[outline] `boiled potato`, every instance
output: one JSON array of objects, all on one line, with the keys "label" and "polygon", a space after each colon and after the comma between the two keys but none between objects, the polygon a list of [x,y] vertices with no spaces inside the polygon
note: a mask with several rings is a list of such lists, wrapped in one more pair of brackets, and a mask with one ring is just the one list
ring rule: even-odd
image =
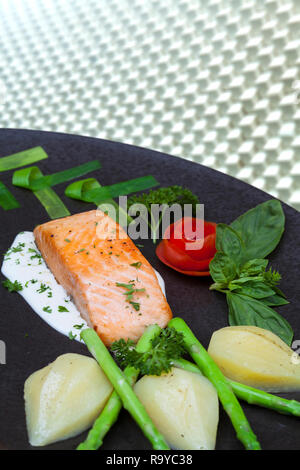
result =
[{"label": "boiled potato", "polygon": [[54,362],[30,375],[25,383],[24,390],[25,406],[27,426],[30,444],[34,446],[42,446],[77,435],[91,426],[103,408],[112,391],[112,386],[95,360],[82,355],[69,353],[59,356]]},{"label": "boiled potato", "polygon": [[241,383],[268,391],[276,392],[300,390],[300,361],[295,358],[295,353],[278,336],[267,330],[253,326],[233,326],[223,328],[213,333],[209,346],[208,351],[210,355],[214,360],[227,378]]},{"label": "boiled potato", "polygon": [[216,436],[219,416],[217,392],[211,383],[203,376],[176,368],[173,368],[169,373],[158,376],[144,376],[134,385],[134,390],[138,397],[145,407],[157,428],[163,435],[171,447],[175,449],[186,450],[212,450],[215,446]]}]

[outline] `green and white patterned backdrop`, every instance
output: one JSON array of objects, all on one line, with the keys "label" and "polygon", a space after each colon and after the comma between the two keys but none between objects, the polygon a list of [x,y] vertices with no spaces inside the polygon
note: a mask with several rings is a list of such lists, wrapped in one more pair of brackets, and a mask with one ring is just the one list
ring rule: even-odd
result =
[{"label": "green and white patterned backdrop", "polygon": [[40,129],[94,136],[133,144],[158,150],[193,160],[245,180],[300,209],[300,0],[23,0],[0,0],[0,127]]}]

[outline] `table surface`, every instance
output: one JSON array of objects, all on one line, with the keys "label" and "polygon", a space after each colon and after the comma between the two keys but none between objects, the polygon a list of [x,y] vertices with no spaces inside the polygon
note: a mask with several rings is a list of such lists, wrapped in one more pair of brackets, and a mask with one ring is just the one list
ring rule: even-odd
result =
[{"label": "table surface", "polygon": [[0,127],[39,129],[81,134],[134,144],[190,159],[237,177],[272,194],[298,209],[300,205],[300,66],[299,49],[300,3],[296,0],[248,0],[244,2],[237,0],[147,0],[84,0],[0,0]]}]

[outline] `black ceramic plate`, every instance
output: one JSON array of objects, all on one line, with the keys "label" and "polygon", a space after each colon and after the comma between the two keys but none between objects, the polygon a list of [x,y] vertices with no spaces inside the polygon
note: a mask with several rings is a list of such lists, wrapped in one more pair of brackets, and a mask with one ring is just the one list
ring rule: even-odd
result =
[{"label": "black ceramic plate", "polygon": [[[205,220],[229,223],[242,213],[271,197],[261,191],[231,177],[194,163],[149,150],[92,138],[36,131],[0,130],[0,157],[35,146],[41,145],[49,155],[48,159],[38,164],[45,174],[56,172],[93,159],[99,159],[103,166],[95,174],[104,185],[148,174],[154,175],[163,186],[178,184],[186,186],[199,196],[201,202],[205,204]],[[73,352],[89,355],[85,346],[73,341],[53,330],[36,315],[20,296],[8,292],[2,287],[0,301],[0,339],[6,343],[7,363],[0,366],[0,446],[4,449],[30,449],[26,432],[23,397],[24,380],[34,371],[46,365],[62,353]],[[152,241],[147,241],[142,251],[151,264],[163,275],[166,283],[167,297],[174,315],[183,317],[191,327],[206,348],[213,331],[227,325],[227,306],[223,295],[208,291],[211,279],[188,277],[169,269],[156,258]],[[300,326],[299,309],[300,305],[299,268],[300,249],[299,244],[300,214],[283,203],[286,219],[286,230],[279,246],[270,257],[273,267],[279,269],[283,276],[281,287],[292,303],[279,309],[291,324],[295,332],[295,339],[300,339]],[[297,418],[281,415],[269,410],[243,404],[244,409],[255,432],[264,449],[299,449],[299,423]],[[32,230],[35,226],[48,220],[47,214],[32,193],[13,187],[13,192],[22,205],[21,209],[1,213],[0,250],[4,254],[17,233],[24,230]],[[151,449],[149,443],[124,409],[118,421],[105,439],[102,449],[115,450]],[[221,409],[217,440],[217,449],[243,449],[227,417]],[[64,195],[64,184],[55,188],[73,214],[88,210],[95,206],[68,199]],[[84,438],[83,434],[74,438],[48,446],[43,449],[73,449]],[[0,179],[11,187],[11,172],[0,174]],[[294,393],[293,398],[300,399],[300,394]]]}]

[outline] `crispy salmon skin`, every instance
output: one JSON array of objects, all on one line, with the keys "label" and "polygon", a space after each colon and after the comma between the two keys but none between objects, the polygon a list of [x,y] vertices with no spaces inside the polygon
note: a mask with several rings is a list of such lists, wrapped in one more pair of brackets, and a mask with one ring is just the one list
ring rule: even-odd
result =
[{"label": "crispy salmon skin", "polygon": [[170,308],[160,287],[155,273],[152,267],[125,232],[123,228],[114,222],[110,217],[99,210],[88,211],[60,219],[51,221],[36,227],[34,233],[36,243],[45,261],[55,277],[73,299],[82,316],[96,331],[105,344],[109,346],[113,342],[122,338],[137,341],[142,334],[147,325],[155,323],[164,328],[172,316]]}]

